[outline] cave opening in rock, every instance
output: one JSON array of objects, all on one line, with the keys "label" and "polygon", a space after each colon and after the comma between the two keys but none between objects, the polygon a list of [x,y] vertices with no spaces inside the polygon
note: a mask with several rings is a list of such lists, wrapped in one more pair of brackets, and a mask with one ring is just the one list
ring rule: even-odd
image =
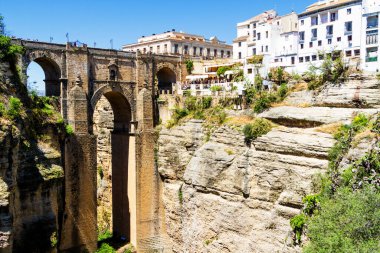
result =
[{"label": "cave opening in rock", "polygon": [[127,100],[121,93],[115,92],[106,92],[97,103],[94,112],[94,132],[97,136],[97,179],[98,183],[97,194],[97,207],[98,233],[104,237],[112,233],[112,240],[128,242],[131,240],[131,211],[130,200],[134,195],[133,185],[134,176],[128,168],[133,166],[134,159],[130,159],[130,151],[133,140],[130,136],[131,108]]},{"label": "cave opening in rock", "polygon": [[27,68],[27,87],[29,92],[34,92],[40,96],[55,96],[59,97],[61,92],[60,91],[60,75],[61,77],[60,69],[56,62],[46,57],[41,57],[36,59],[29,64]]}]

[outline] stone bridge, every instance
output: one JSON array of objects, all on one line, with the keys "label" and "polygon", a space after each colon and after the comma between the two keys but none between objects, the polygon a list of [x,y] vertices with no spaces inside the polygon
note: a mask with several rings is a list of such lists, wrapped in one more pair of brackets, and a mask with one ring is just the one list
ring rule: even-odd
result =
[{"label": "stone bridge", "polygon": [[[93,130],[93,116],[96,104],[102,96],[106,97],[112,107],[114,118],[114,128],[111,134],[112,156],[112,215],[114,236],[130,241],[141,251],[162,247],[164,228],[160,198],[160,180],[155,165],[155,138],[154,127],[158,119],[158,108],[155,101],[160,89],[170,93],[172,88],[171,84],[184,79],[185,71],[180,57],[135,53],[106,49],[90,48],[83,44],[67,43],[66,45],[20,40],[13,40],[13,42],[24,46],[26,51],[19,63],[24,74],[30,62],[34,61],[40,65],[45,73],[46,96],[59,96],[61,103],[61,112],[65,121],[73,127],[75,134],[67,139],[63,156],[65,173],[64,194],[64,209],[59,226],[59,252],[96,252],[97,243],[97,142]],[[128,183],[133,185],[128,188]]]}]

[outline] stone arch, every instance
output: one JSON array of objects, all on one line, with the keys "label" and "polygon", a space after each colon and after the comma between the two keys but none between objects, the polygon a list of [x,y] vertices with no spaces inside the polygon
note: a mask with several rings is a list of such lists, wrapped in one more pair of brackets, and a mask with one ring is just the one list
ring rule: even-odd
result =
[{"label": "stone arch", "polygon": [[131,136],[132,107],[122,88],[118,85],[111,85],[107,84],[98,89],[90,101],[92,109],[92,117],[94,117],[94,111],[98,102],[100,101],[102,96],[106,98],[112,108],[113,116],[113,128],[110,134],[111,158],[111,170],[112,228],[114,239],[129,242],[134,236],[135,225],[132,224],[135,216],[135,197],[135,185],[130,185],[135,183],[133,179],[135,171],[134,165],[134,161],[130,161],[134,154],[130,154],[134,149],[134,140]]},{"label": "stone arch", "polygon": [[62,75],[61,66],[57,63],[60,62],[60,57],[49,52],[39,51],[34,51],[27,54],[27,58],[24,64],[25,73],[30,63],[33,62],[37,63],[41,67],[44,72],[45,76],[45,88],[46,96],[60,96],[61,94],[60,80]]}]

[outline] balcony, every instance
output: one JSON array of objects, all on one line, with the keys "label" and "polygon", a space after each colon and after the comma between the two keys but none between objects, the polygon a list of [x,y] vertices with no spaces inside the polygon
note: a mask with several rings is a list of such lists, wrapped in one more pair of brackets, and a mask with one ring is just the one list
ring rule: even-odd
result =
[{"label": "balcony", "polygon": [[378,61],[378,57],[376,56],[374,57],[366,57],[366,62],[377,62]]},{"label": "balcony", "polygon": [[366,44],[369,45],[373,45],[378,44],[378,34],[368,34],[370,35],[366,35]]}]

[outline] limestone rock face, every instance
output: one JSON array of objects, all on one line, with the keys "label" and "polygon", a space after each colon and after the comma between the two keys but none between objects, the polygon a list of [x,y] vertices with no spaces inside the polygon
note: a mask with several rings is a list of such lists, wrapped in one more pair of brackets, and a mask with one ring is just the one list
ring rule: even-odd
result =
[{"label": "limestone rock face", "polygon": [[273,121],[280,124],[288,126],[309,127],[319,126],[324,124],[328,124],[338,122],[349,122],[354,115],[361,113],[372,115],[378,112],[378,109],[365,109],[343,108],[319,107],[309,107],[303,108],[288,106],[283,106],[279,107],[272,108],[265,112],[259,115],[259,116]]},{"label": "limestone rock face", "polygon": [[[247,146],[242,133],[225,125],[215,131],[208,142],[196,137],[204,135],[201,121],[190,121],[181,126],[161,132],[158,151],[159,171],[164,180],[163,187],[163,201],[165,212],[166,229],[171,242],[169,249],[173,252],[294,252],[301,251],[292,245],[292,237],[288,219],[299,213],[302,203],[302,197],[313,191],[313,177],[327,169],[327,152],[334,142],[330,134],[319,133],[311,129],[279,127],[254,141],[251,146]],[[171,160],[176,157],[178,166],[172,166]],[[185,148],[191,146],[191,151]]]}]

